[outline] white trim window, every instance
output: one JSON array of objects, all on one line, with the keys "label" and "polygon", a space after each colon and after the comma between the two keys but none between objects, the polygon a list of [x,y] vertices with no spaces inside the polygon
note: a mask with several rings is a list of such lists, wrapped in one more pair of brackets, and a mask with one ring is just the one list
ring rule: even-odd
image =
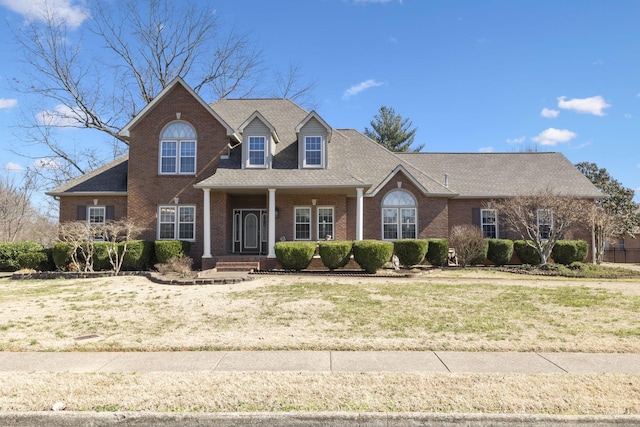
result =
[{"label": "white trim window", "polygon": [[384,197],[382,203],[382,240],[393,240],[411,238],[417,238],[417,205],[413,196],[409,193],[403,190],[393,190]]},{"label": "white trim window", "polygon": [[195,206],[166,205],[158,207],[158,240],[176,240],[195,241]]},{"label": "white trim window", "polygon": [[334,240],[334,207],[329,207],[323,206],[317,208],[317,240]]},{"label": "white trim window", "polygon": [[294,240],[311,240],[311,207],[294,207]]},{"label": "white trim window", "polygon": [[189,124],[182,122],[174,122],[165,127],[161,134],[160,149],[159,174],[195,174],[196,170],[196,132]]},{"label": "white trim window", "polygon": [[537,225],[539,234],[542,240],[548,240],[550,236],[553,226],[553,212],[549,209],[537,209]]},{"label": "white trim window", "polygon": [[92,225],[100,225],[105,224],[106,220],[106,206],[87,206],[87,221]]},{"label": "white trim window", "polygon": [[498,232],[497,209],[481,209],[480,222],[481,220],[481,227],[484,238],[496,239],[498,236]]},{"label": "white trim window", "polygon": [[248,139],[247,164],[247,167],[266,167],[266,136],[249,136]]},{"label": "white trim window", "polygon": [[303,167],[323,167],[323,152],[322,148],[323,144],[323,138],[320,136],[305,136],[304,141],[304,160]]}]

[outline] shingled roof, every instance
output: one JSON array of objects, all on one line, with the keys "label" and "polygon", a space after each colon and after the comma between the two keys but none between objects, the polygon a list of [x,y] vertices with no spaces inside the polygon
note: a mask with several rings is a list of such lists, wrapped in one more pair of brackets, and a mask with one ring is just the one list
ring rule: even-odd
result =
[{"label": "shingled roof", "polygon": [[401,153],[397,156],[429,175],[443,178],[447,174],[449,188],[458,193],[460,197],[511,197],[549,189],[559,195],[568,195],[589,198],[598,198],[602,196],[595,186],[561,153],[553,152],[516,152],[512,153]]},{"label": "shingled roof", "polygon": [[68,182],[45,194],[52,196],[58,196],[99,194],[108,193],[125,195],[127,191],[128,159],[128,155],[124,155],[113,161],[97,169]]},{"label": "shingled roof", "polygon": [[332,131],[331,140],[328,144],[328,160],[326,169],[299,169],[296,127],[310,114],[288,99],[248,99],[232,100],[224,99],[211,104],[212,109],[235,129],[257,110],[275,127],[280,140],[276,147],[271,169],[241,169],[241,149],[238,145],[232,151],[228,159],[221,161],[215,174],[195,186],[222,189],[259,188],[302,188],[353,189],[359,187],[365,188],[367,194],[375,194],[384,182],[399,168],[409,175],[426,194],[451,196],[455,193],[446,188],[443,181],[438,182],[357,131],[350,129]]}]

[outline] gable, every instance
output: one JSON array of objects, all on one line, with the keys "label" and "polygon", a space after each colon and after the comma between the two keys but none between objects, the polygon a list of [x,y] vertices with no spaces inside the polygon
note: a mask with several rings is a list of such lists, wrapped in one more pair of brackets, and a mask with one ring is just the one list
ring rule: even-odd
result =
[{"label": "gable", "polygon": [[[181,96],[184,102],[184,96],[194,99],[197,102],[216,120],[225,128],[227,135],[239,141],[239,139],[232,128],[196,93],[178,76],[170,83],[126,125],[122,129],[118,135],[127,139],[131,130],[152,111],[156,108],[166,99],[171,95],[171,105],[175,110],[176,117],[179,121],[181,112],[179,107]],[[180,87],[183,93],[173,93]]]}]

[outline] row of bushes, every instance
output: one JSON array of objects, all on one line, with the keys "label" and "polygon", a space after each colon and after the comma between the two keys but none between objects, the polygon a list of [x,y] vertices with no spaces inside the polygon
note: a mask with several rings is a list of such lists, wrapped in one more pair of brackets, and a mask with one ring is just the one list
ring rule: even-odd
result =
[{"label": "row of bushes", "polygon": [[[0,243],[0,271],[15,271],[21,269],[29,269],[41,271],[68,270],[72,264],[73,245],[65,242],[58,242],[51,248],[44,248],[35,242],[21,242],[17,243]],[[152,241],[136,240],[131,240],[126,243],[127,247],[123,257],[122,270],[132,271],[143,270],[156,263],[165,263],[170,259],[176,257],[185,257],[189,252],[190,247],[189,242],[170,240]],[[93,271],[107,271],[112,270],[108,252],[109,242],[95,241],[84,243],[85,245],[92,244],[94,248],[93,257]],[[124,252],[124,242],[120,242],[117,247],[120,254]]]},{"label": "row of bushes", "polygon": [[[394,253],[403,266],[408,267],[421,263],[425,258],[431,265],[442,266],[448,263],[449,243],[447,239],[404,239],[393,242],[370,240],[354,241],[324,241],[317,244],[313,242],[277,242],[275,248],[276,257],[284,269],[299,271],[309,267],[318,246],[318,252],[323,265],[331,270],[343,267],[349,262],[351,255],[359,266],[367,272],[372,273],[376,271],[389,261]],[[482,250],[474,255],[467,264],[474,265],[488,260],[497,265],[505,265],[512,259],[514,252],[523,264],[540,264],[540,258],[536,250],[524,240],[515,241],[504,239],[486,239]],[[556,263],[566,265],[585,260],[588,250],[587,242],[579,240],[563,240],[557,242],[552,251],[552,257]]]},{"label": "row of bushes", "polygon": [[371,240],[353,241],[324,241],[317,244],[313,242],[277,242],[275,248],[276,257],[285,270],[303,270],[311,263],[317,247],[319,255],[324,266],[332,270],[343,267],[349,262],[352,254],[356,263],[367,272],[372,273],[376,271],[389,261],[395,252],[401,264],[407,266],[418,264],[426,258],[431,264],[440,266],[447,264],[448,248],[448,241],[444,239],[404,239],[393,242]]}]

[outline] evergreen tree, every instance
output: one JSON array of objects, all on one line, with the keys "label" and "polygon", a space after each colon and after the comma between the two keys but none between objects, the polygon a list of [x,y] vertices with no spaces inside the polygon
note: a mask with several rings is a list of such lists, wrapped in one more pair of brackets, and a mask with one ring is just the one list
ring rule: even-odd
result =
[{"label": "evergreen tree", "polygon": [[633,189],[627,188],[609,174],[605,168],[599,168],[595,163],[583,162],[575,165],[603,194],[605,196],[596,202],[598,206],[602,208],[609,213],[617,217],[617,234],[623,235],[631,233],[634,228],[640,225],[640,218],[637,213],[639,205],[633,201],[635,193]]},{"label": "evergreen tree", "polygon": [[365,127],[364,134],[391,151],[398,152],[420,152],[425,144],[412,148],[412,146],[417,128],[411,129],[412,123],[409,119],[404,119],[391,108],[385,106],[381,106],[379,112],[370,123],[372,129]]},{"label": "evergreen tree", "polygon": [[592,224],[595,240],[595,262],[599,264],[604,261],[606,242],[615,237],[628,235],[634,237],[633,233],[640,224],[640,216],[637,203],[633,202],[634,190],[624,187],[621,183],[610,176],[606,169],[600,168],[594,163],[584,162],[575,165],[603,194],[602,198],[597,200],[592,210],[588,216]]}]

